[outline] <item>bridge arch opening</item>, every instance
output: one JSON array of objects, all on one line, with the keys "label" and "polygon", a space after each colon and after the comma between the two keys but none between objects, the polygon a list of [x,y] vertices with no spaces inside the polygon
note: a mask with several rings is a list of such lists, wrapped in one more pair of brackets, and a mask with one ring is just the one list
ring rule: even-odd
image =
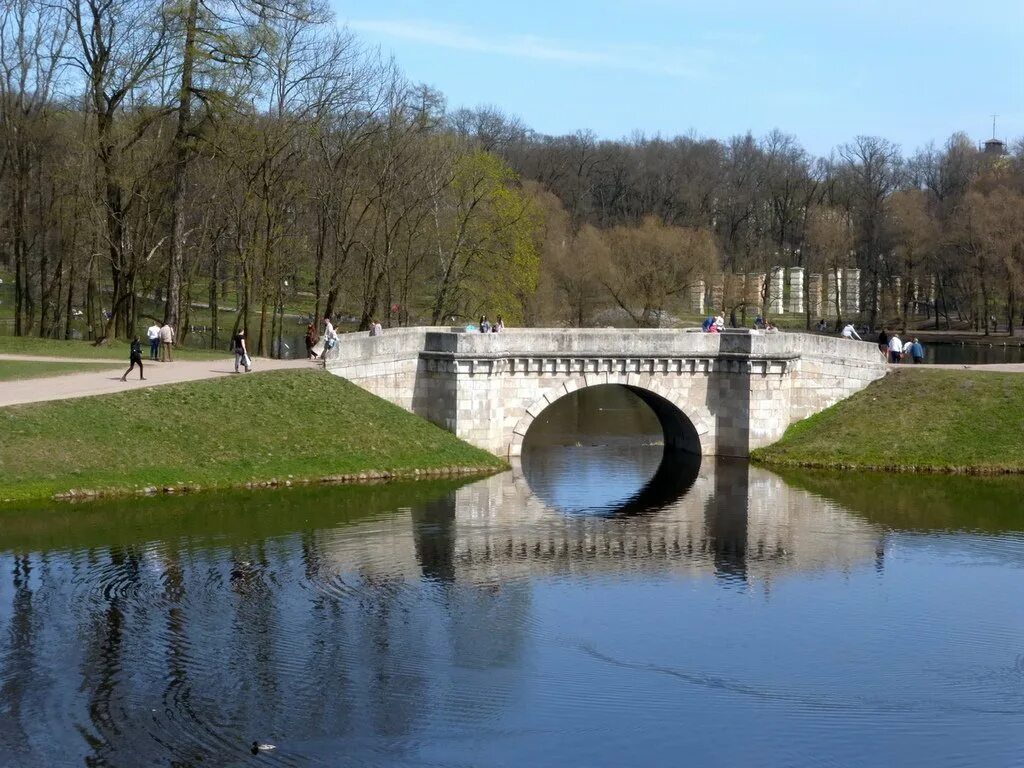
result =
[{"label": "bridge arch opening", "polygon": [[520,453],[521,468],[532,491],[549,506],[571,513],[625,515],[652,512],[672,504],[686,492],[698,476],[701,453],[700,433],[694,423],[668,399],[650,390],[623,384],[603,384],[574,390],[537,411],[524,436]]}]

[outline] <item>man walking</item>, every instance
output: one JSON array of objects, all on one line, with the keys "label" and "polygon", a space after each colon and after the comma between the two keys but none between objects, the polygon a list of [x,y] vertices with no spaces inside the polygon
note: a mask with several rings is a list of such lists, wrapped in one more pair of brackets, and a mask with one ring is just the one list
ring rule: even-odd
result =
[{"label": "man walking", "polygon": [[150,347],[150,361],[157,361],[160,345],[160,333],[161,329],[159,324],[155,321],[147,330],[147,336]]},{"label": "man walking", "polygon": [[902,342],[895,332],[889,337],[889,363],[897,364],[901,361],[903,347]]},{"label": "man walking", "polygon": [[234,373],[239,373],[240,364],[244,367],[246,372],[251,372],[251,361],[248,355],[245,340],[245,329],[239,329],[232,339],[233,350],[235,355],[234,368]]},{"label": "man walking", "polygon": [[160,329],[160,342],[161,356],[160,358],[162,362],[173,362],[173,355],[172,351],[174,340],[174,330],[166,321]]}]

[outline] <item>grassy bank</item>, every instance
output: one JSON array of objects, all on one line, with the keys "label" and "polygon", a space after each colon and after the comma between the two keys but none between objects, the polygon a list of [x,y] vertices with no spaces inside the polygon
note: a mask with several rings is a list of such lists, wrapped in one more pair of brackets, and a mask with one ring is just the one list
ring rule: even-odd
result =
[{"label": "grassy bank", "polygon": [[[111,360],[115,359],[127,361],[129,356],[129,342],[121,340],[112,340],[96,347],[92,342],[81,340],[66,340],[32,337],[0,336],[0,354],[11,354],[94,359]],[[175,346],[173,352],[175,359],[199,359],[222,358],[230,356],[226,348],[222,351],[213,351],[206,349]],[[148,341],[143,338],[143,350],[144,358],[148,357],[149,350]]]},{"label": "grassy bank", "polygon": [[1024,473],[1024,374],[928,369],[899,369],[843,402],[790,427],[778,443],[753,452],[753,460],[771,465],[834,468],[859,468],[923,472]]},{"label": "grassy bank", "polygon": [[498,458],[463,443],[454,436],[338,378],[315,371],[280,371],[144,389],[112,395],[0,408],[0,500],[44,498],[74,490],[106,493],[131,493],[155,487],[223,488],[276,480],[282,483],[373,473],[404,475],[456,467],[496,470],[505,466]]},{"label": "grassy bank", "polygon": [[115,369],[118,363],[93,363],[22,361],[0,360],[0,382],[62,375],[72,373],[101,371]]}]

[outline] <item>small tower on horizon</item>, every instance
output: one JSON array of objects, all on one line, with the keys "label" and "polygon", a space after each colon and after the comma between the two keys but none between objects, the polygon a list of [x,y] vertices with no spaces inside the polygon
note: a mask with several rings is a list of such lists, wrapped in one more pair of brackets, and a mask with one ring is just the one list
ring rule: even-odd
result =
[{"label": "small tower on horizon", "polygon": [[1006,154],[1006,145],[1004,141],[996,138],[996,122],[997,114],[992,114],[992,137],[984,142],[984,146],[983,151],[985,155],[1001,156]]}]

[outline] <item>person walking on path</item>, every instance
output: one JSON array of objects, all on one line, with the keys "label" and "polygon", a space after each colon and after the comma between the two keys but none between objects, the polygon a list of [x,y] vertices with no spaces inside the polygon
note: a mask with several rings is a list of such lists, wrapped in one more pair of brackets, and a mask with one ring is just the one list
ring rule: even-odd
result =
[{"label": "person walking on path", "polygon": [[174,342],[174,330],[166,321],[160,329],[160,361],[165,362],[173,362],[173,357],[172,350]]},{"label": "person walking on path", "polygon": [[329,316],[325,316],[324,321],[325,327],[323,336],[324,342],[322,357],[326,359],[328,353],[337,344],[338,335],[331,321]]},{"label": "person walking on path", "polygon": [[134,336],[130,345],[130,367],[126,371],[121,378],[122,382],[126,381],[127,375],[138,365],[140,373],[139,380],[145,380],[143,373],[142,350],[138,336]]},{"label": "person walking on path", "polygon": [[903,347],[902,342],[898,336],[894,332],[889,339],[889,363],[897,364],[901,361]]},{"label": "person walking on path", "polygon": [[889,347],[889,335],[885,329],[880,331],[878,338],[878,347],[884,359],[888,359]]},{"label": "person walking on path", "polygon": [[150,346],[150,355],[149,359],[152,361],[157,361],[160,345],[160,333],[161,329],[159,324],[155,321],[147,330],[147,336]]},{"label": "person walking on path", "polygon": [[862,340],[857,332],[853,323],[848,323],[843,327],[841,334],[843,338],[852,339]]},{"label": "person walking on path", "polygon": [[239,368],[240,364],[244,367],[246,372],[251,372],[251,361],[248,355],[245,340],[245,329],[239,329],[237,333],[232,337],[232,345],[235,357],[234,368],[234,373],[240,373]]},{"label": "person walking on path", "polygon": [[923,345],[919,342],[918,338],[914,338],[910,348],[910,353],[914,364],[920,364],[924,362],[924,350]]},{"label": "person walking on path", "polygon": [[315,324],[311,321],[306,329],[305,342],[307,353],[307,357],[312,360],[316,360],[318,356],[314,349],[319,340],[316,329]]}]

